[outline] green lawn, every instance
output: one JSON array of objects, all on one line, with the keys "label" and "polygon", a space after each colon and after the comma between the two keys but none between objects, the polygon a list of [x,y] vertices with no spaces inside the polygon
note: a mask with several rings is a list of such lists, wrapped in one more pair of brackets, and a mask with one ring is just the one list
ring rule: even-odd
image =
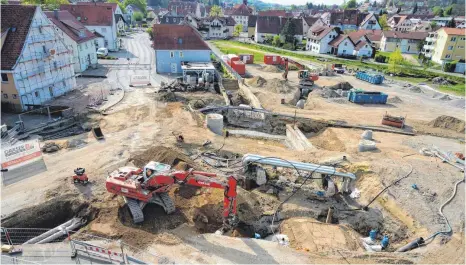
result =
[{"label": "green lawn", "polygon": [[[322,62],[318,60],[316,56],[306,54],[302,54],[291,51],[283,51],[271,46],[266,47],[259,45],[239,42],[235,41],[217,40],[212,42],[224,53],[235,53],[233,54],[245,53],[254,54],[254,63],[263,63],[263,55],[269,53],[273,53],[298,58],[303,60],[322,64]],[[389,77],[391,78],[414,83],[429,83],[429,79],[439,76],[442,76],[459,84],[458,85],[452,86],[445,86],[439,89],[446,92],[449,91],[456,94],[465,94],[465,78],[463,77],[452,76],[444,74],[428,72],[421,69],[413,69],[410,64],[406,66],[400,66],[404,67],[403,72],[407,74],[417,75],[420,77]],[[388,71],[388,64],[383,64],[383,65],[364,62],[357,60],[342,60],[337,58],[328,59],[328,63],[340,63],[345,65],[350,68],[355,68],[381,71],[385,72]],[[378,51],[376,52],[388,56],[389,56],[390,52],[382,52]],[[238,47],[248,48],[246,49],[236,48]],[[238,46],[233,48],[231,45]],[[255,51],[248,50],[250,49]]]}]

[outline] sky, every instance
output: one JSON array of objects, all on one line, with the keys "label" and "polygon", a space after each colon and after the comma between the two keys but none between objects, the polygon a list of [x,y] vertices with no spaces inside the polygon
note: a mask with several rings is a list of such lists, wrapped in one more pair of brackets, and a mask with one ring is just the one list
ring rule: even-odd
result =
[{"label": "sky", "polygon": [[311,2],[314,4],[323,4],[321,3],[328,5],[336,4],[339,5],[343,3],[343,0],[291,0],[293,1],[287,0],[261,0],[264,2],[271,3],[275,3],[285,5],[289,5],[293,4],[298,5],[303,5],[307,2]]}]

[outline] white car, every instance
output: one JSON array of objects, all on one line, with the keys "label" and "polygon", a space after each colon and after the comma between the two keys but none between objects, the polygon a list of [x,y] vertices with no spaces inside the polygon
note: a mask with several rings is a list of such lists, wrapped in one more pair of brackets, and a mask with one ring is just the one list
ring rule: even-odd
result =
[{"label": "white car", "polygon": [[98,57],[104,57],[108,55],[108,49],[106,48],[99,48],[96,53]]}]

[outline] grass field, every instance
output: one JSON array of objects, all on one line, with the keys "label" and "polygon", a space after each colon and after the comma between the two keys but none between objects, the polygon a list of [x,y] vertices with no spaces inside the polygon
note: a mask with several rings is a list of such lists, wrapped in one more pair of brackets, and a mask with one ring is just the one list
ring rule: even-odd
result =
[{"label": "grass field", "polygon": [[[285,51],[271,47],[266,47],[255,44],[243,43],[235,41],[216,40],[212,42],[225,54],[231,53],[238,54],[243,53],[250,54],[254,54],[254,63],[263,63],[263,55],[269,53],[273,53],[298,58],[304,60],[321,64],[322,62],[317,59],[319,57],[311,55],[298,53],[291,51]],[[458,95],[464,95],[465,91],[465,81],[464,77],[451,76],[445,74],[428,72],[420,69],[413,69],[411,64],[408,66],[400,66],[404,67],[403,72],[414,75],[418,75],[420,77],[391,77],[391,78],[414,83],[430,83],[429,79],[439,76],[442,76],[459,84],[452,86],[444,86],[439,89],[445,92],[451,92]],[[386,72],[388,69],[388,65],[384,64],[376,64],[364,62],[357,60],[343,60],[336,58],[331,58],[327,63],[340,63],[345,65],[350,68],[355,68],[375,70]],[[382,54],[389,56],[390,53],[382,52]]]}]

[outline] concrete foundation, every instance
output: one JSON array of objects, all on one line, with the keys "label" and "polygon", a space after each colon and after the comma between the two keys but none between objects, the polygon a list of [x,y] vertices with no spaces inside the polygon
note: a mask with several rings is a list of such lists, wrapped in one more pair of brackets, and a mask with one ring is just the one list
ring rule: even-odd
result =
[{"label": "concrete foundation", "polygon": [[298,127],[287,123],[286,128],[286,137],[287,141],[292,148],[296,150],[301,151],[312,149],[316,149],[315,148],[308,140]]},{"label": "concrete foundation", "polygon": [[208,114],[206,118],[206,124],[209,129],[213,132],[218,135],[222,135],[223,133],[223,115],[217,114]]}]

